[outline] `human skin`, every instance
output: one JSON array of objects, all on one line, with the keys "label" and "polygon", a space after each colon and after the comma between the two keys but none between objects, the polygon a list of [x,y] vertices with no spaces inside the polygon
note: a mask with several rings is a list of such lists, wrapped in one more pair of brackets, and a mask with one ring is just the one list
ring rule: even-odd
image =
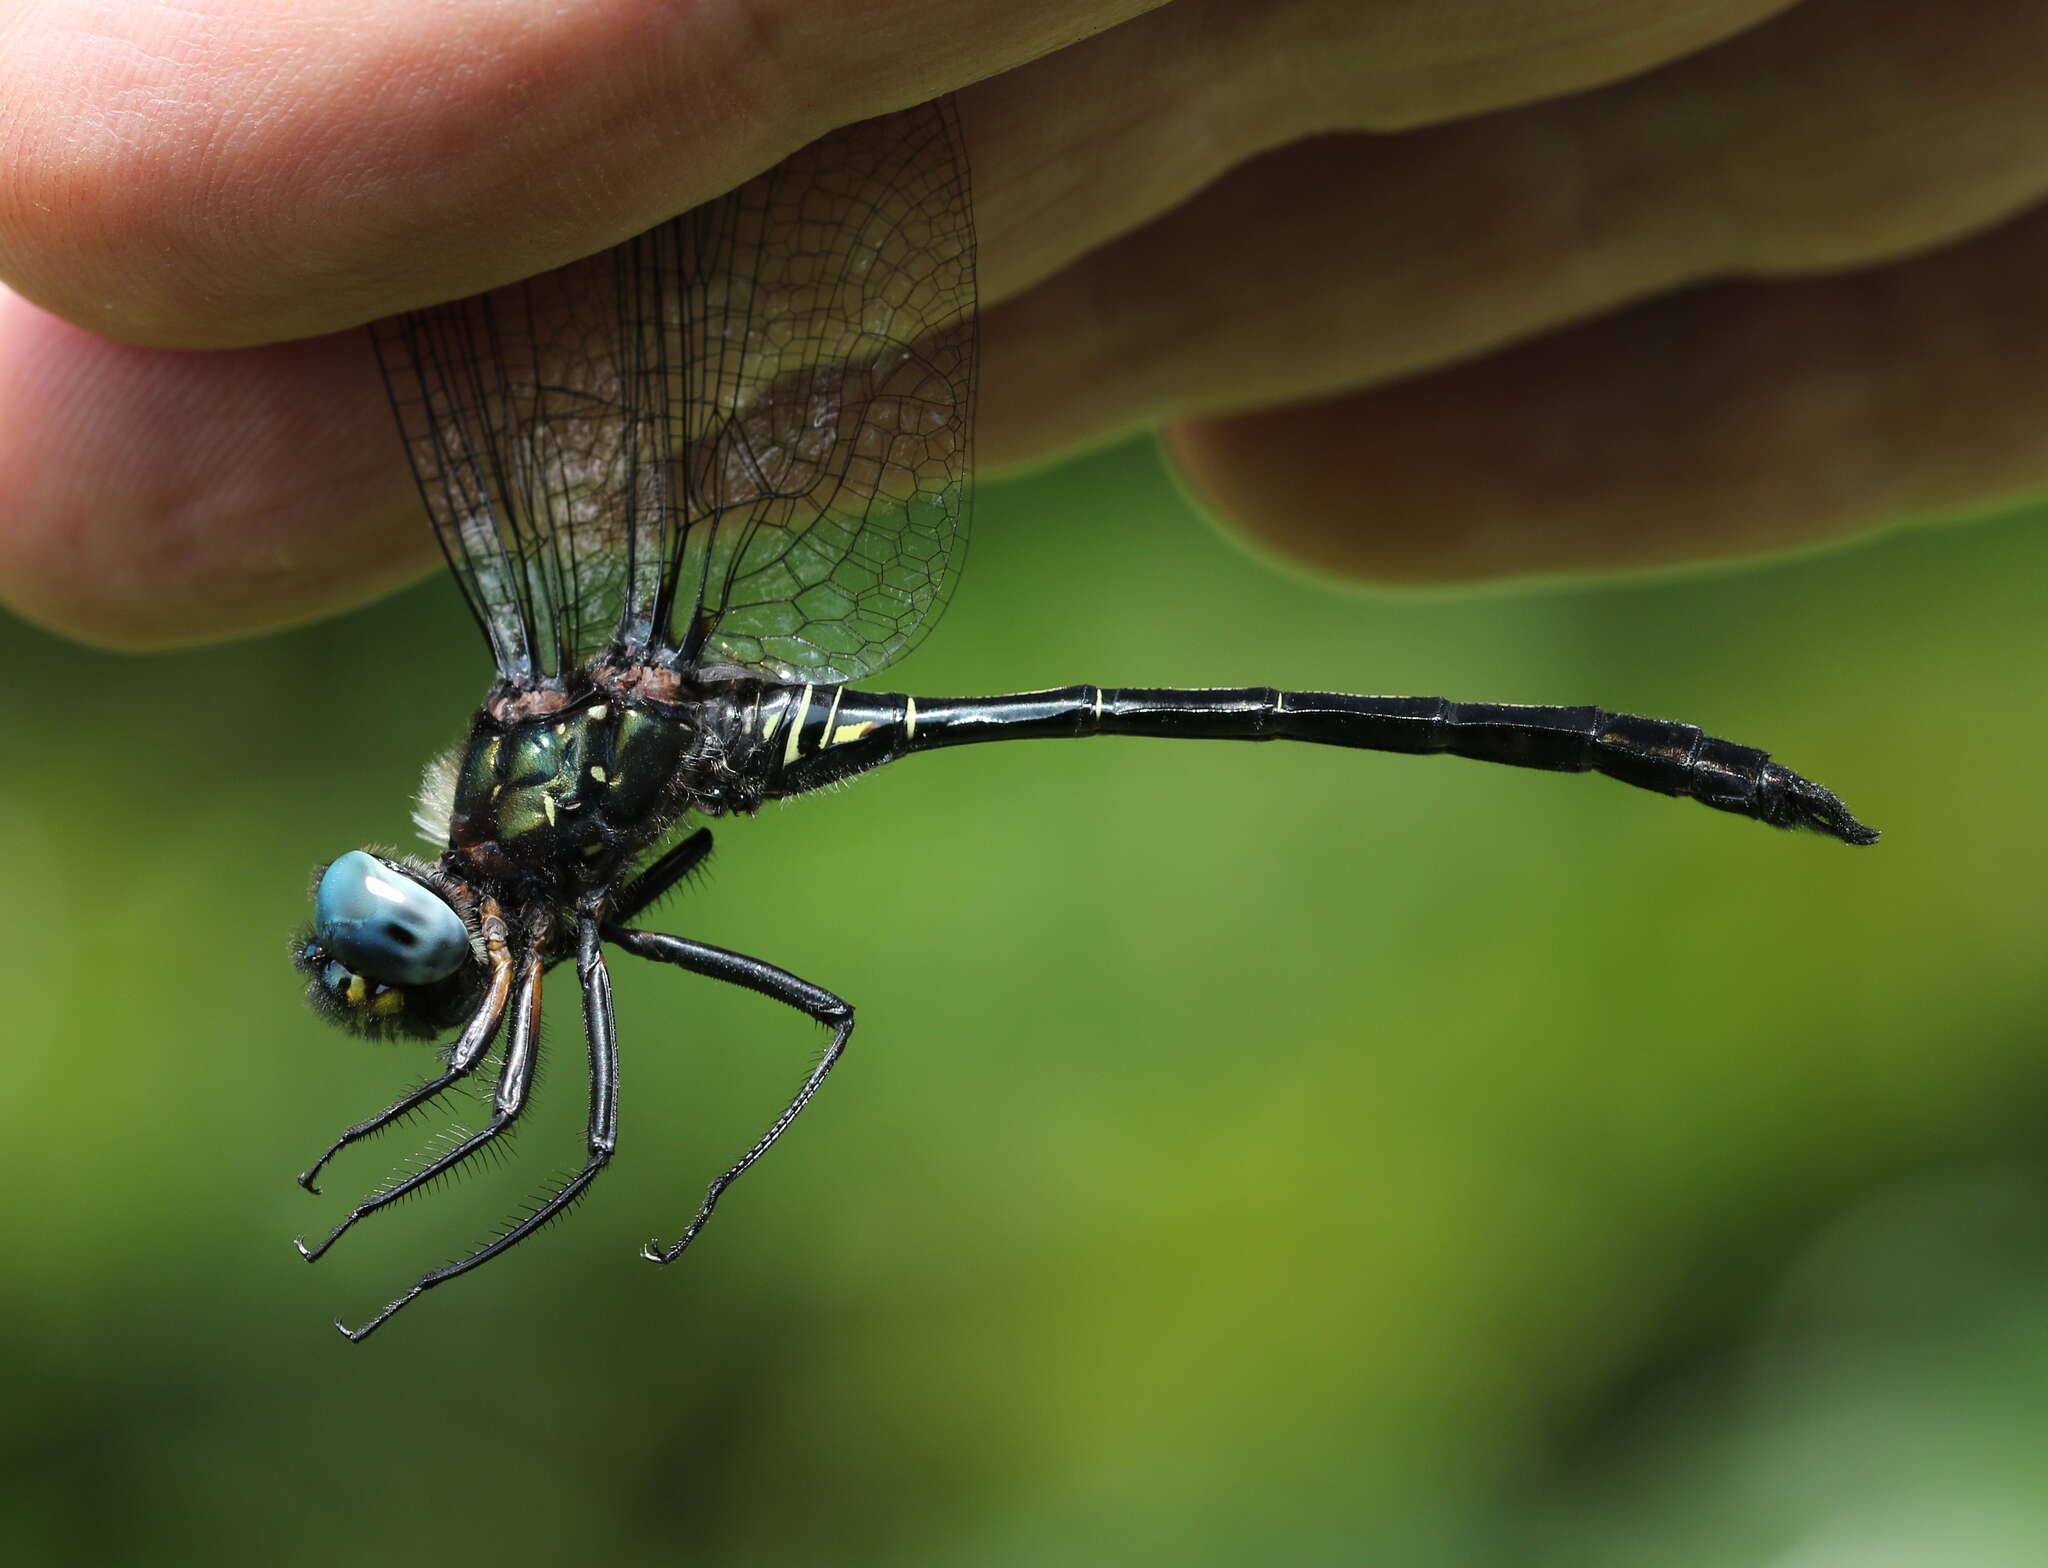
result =
[{"label": "human skin", "polygon": [[212,640],[332,614],[430,570],[436,559],[360,326],[378,316],[504,283],[602,248],[733,185],[833,126],[956,90],[972,158],[985,330],[978,445],[986,472],[1040,461],[1148,424],[1212,512],[1272,550],[1333,574],[1397,585],[1617,569],[1755,554],[2008,503],[2048,478],[2048,127],[2048,7],[2025,0],[1129,0],[563,0],[360,0],[330,8],[255,0],[23,0],[0,13],[0,294],[0,603],[77,638],[136,649]]}]

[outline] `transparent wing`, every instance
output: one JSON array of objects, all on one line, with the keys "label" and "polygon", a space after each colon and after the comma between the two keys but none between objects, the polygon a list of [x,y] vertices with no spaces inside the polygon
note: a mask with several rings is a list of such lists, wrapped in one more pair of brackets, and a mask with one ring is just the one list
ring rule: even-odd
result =
[{"label": "transparent wing", "polygon": [[530,684],[607,652],[654,664],[735,664],[779,680],[852,681],[904,652],[937,615],[965,549],[976,355],[973,237],[964,151],[949,100],[838,130],[731,193],[615,248],[532,280],[379,323],[374,333],[404,442],[441,545],[507,681]]}]

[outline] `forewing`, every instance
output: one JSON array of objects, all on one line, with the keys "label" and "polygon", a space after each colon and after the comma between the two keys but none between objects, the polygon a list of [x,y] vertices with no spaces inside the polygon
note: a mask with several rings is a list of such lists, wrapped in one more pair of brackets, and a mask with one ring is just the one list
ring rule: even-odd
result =
[{"label": "forewing", "polygon": [[437,534],[506,679],[531,682],[610,650],[646,662],[736,665],[779,679],[833,682],[858,678],[905,650],[937,613],[965,547],[976,351],[972,233],[964,155],[949,101],[835,131],[737,190],[616,248],[523,283],[379,324],[378,347],[406,446]]}]

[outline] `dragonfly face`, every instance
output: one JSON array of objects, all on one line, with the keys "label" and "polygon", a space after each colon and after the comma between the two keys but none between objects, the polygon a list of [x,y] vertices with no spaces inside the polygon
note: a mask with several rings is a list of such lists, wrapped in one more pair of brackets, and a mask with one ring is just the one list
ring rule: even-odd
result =
[{"label": "dragonfly face", "polygon": [[377,1036],[409,1034],[430,1038],[458,1023],[474,1009],[479,985],[478,940],[462,893],[434,869],[357,850],[343,854],[323,870],[315,890],[313,929],[295,946],[295,962],[309,977],[307,995],[316,1011],[357,1032]]},{"label": "dragonfly face", "polygon": [[306,1256],[317,1259],[350,1227],[468,1160],[517,1123],[535,1076],[543,974],[573,957],[590,1064],[585,1164],[491,1241],[419,1281],[349,1337],[362,1338],[411,1301],[526,1240],[585,1192],[619,1147],[618,1039],[605,954],[617,950],[751,990],[827,1027],[831,1040],[779,1117],[712,1185],[678,1241],[643,1254],[670,1263],[697,1237],[725,1190],[781,1137],[837,1062],[854,1024],[845,1000],[765,961],[633,923],[705,860],[712,835],[689,820],[750,812],[917,752],[993,740],[1109,734],[1311,743],[1405,753],[1445,752],[1539,769],[1589,771],[1770,823],[1866,844],[1875,838],[1831,793],[1752,749],[1681,724],[1605,712],[1249,688],[1193,691],[1070,687],[1006,697],[930,699],[849,687],[911,647],[941,610],[965,550],[976,355],[973,239],[963,149],[950,105],[942,102],[839,130],[757,179],[618,248],[531,281],[380,324],[374,335],[403,441],[432,524],[498,671],[462,756],[434,770],[418,816],[440,854],[434,867],[355,852],[327,868],[300,958],[316,1008],[363,1032],[451,1033],[438,1074],[340,1136],[300,1179],[310,1190],[328,1160],[488,1069],[490,1119],[356,1205]]}]

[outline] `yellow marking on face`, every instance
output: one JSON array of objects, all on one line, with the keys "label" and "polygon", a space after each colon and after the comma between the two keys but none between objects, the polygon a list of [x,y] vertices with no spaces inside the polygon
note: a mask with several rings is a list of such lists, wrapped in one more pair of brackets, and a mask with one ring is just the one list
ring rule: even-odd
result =
[{"label": "yellow marking on face", "polygon": [[608,704],[599,704],[589,709],[589,718],[594,721],[604,721],[608,716]]},{"label": "yellow marking on face", "polygon": [[782,760],[784,766],[789,766],[799,754],[800,739],[804,720],[807,715],[814,687],[813,683],[807,682],[795,707],[788,738]]},{"label": "yellow marking on face", "polygon": [[609,783],[607,771],[600,765],[592,765],[589,770],[590,777],[599,784]]},{"label": "yellow marking on face", "polygon": [[837,727],[831,734],[828,745],[837,745],[862,738],[873,731],[876,727],[873,721],[860,722]]},{"label": "yellow marking on face", "polygon": [[541,797],[544,813],[549,826],[555,825],[557,813],[557,803],[555,798],[552,794],[543,792]]},{"label": "yellow marking on face", "polygon": [[558,723],[553,726],[553,732],[558,738],[566,736],[567,727],[566,723]]},{"label": "yellow marking on face", "polygon": [[917,721],[917,707],[914,697],[906,697],[905,739],[914,739]]}]

